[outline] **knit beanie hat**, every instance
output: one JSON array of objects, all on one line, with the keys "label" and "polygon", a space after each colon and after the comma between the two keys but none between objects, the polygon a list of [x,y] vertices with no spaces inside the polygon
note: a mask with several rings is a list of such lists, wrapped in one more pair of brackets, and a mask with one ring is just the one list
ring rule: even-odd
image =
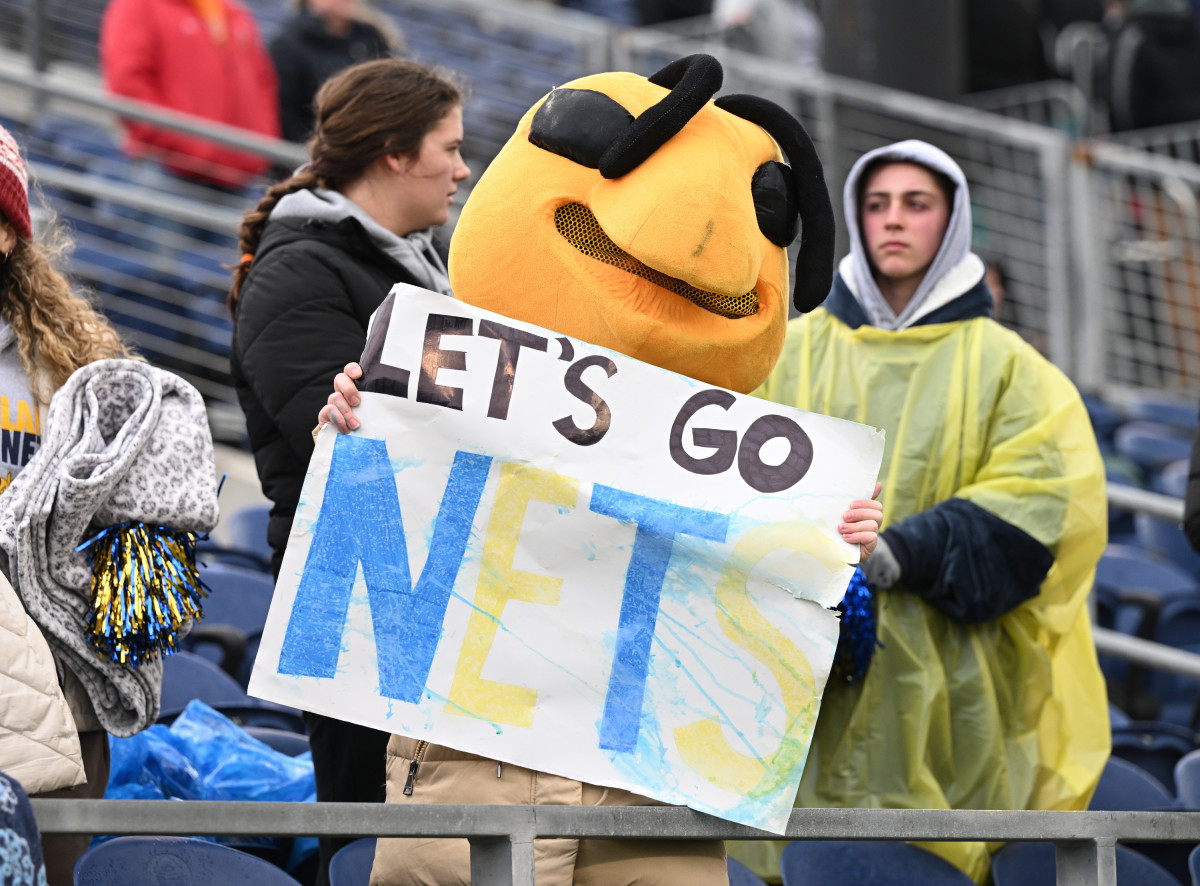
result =
[{"label": "knit beanie hat", "polygon": [[0,211],[12,226],[20,237],[27,240],[32,239],[32,230],[28,196],[28,180],[24,164],[19,153],[17,144],[11,135],[4,127],[0,125]]}]

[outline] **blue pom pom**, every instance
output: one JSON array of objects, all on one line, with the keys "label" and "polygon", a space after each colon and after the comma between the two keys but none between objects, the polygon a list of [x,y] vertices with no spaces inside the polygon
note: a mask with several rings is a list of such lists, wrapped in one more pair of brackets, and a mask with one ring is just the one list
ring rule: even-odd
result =
[{"label": "blue pom pom", "polygon": [[833,678],[849,684],[859,683],[865,678],[876,648],[882,646],[877,639],[876,609],[874,596],[866,581],[862,568],[858,566],[852,576],[846,593],[836,609],[842,613],[838,644],[834,655]]}]

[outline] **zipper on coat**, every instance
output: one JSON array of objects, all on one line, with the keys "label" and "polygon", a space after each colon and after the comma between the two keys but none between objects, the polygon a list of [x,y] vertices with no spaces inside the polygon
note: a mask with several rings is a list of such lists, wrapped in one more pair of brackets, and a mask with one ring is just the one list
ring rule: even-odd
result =
[{"label": "zipper on coat", "polygon": [[411,762],[403,792],[404,796],[411,796],[413,793],[415,781],[422,759],[430,742],[422,740],[418,742],[414,757]]}]

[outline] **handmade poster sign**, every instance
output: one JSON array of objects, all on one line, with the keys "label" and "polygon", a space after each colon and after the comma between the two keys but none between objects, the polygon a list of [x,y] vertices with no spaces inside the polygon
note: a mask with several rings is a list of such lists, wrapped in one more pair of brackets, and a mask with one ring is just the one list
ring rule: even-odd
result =
[{"label": "handmade poster sign", "polygon": [[839,634],[836,613],[858,554],[835,530],[850,500],[870,497],[883,452],[883,432],[718,389],[610,351],[409,286],[397,286],[373,319],[364,360],[360,430],[347,436],[327,426],[317,442],[250,685],[255,696],[556,774],[627,790],[776,832],[785,829]]}]

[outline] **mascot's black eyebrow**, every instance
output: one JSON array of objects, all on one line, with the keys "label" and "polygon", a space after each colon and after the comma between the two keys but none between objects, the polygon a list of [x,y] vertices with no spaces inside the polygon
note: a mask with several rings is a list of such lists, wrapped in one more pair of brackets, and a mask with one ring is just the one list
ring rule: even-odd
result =
[{"label": "mascot's black eyebrow", "polygon": [[[710,100],[722,84],[723,73],[719,62],[711,56],[698,54],[673,61],[647,79],[670,90],[665,97],[636,117],[606,94],[586,89],[555,89],[543,103],[532,120],[529,138],[531,144],[598,171],[606,179],[616,179],[633,170],[678,132]],[[835,221],[819,158],[806,131],[795,117],[773,102],[756,96],[733,94],[715,100],[717,107],[756,124],[772,136],[790,162],[790,167],[775,161],[765,163],[753,174],[751,189],[760,229],[773,244],[786,247],[801,229],[801,242],[793,293],[795,308],[806,313],[824,301],[833,280]]]}]

